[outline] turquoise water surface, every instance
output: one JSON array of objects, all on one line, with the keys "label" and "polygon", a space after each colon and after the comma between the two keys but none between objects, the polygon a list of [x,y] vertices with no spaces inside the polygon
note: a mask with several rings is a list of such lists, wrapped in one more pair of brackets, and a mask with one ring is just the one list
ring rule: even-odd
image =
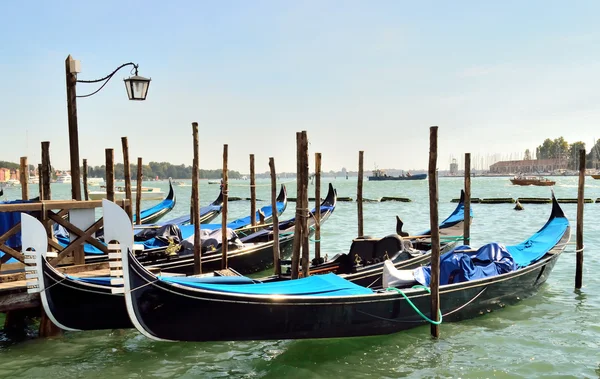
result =
[{"label": "turquoise water surface", "polygon": [[[597,274],[600,264],[597,252],[600,247],[600,203],[585,205],[585,243],[584,286],[580,291],[574,290],[575,262],[574,245],[568,245],[547,282],[536,295],[519,303],[468,321],[441,324],[441,339],[435,341],[429,337],[429,327],[425,326],[392,335],[344,339],[199,343],[168,343],[149,340],[133,330],[69,332],[60,337],[0,344],[0,377],[13,378],[256,378],[397,378],[450,377],[454,378],[521,377],[600,377],[600,281]],[[400,196],[412,199],[410,203],[389,202],[364,204],[365,235],[382,236],[395,232],[395,215],[403,219],[407,232],[416,233],[429,229],[428,182],[366,182],[364,186],[364,197]],[[552,205],[525,205],[525,211],[515,212],[511,204],[484,205],[473,204],[472,244],[477,246],[492,241],[509,244],[520,242],[538,230],[547,220]],[[356,202],[341,202],[322,230],[322,251],[330,256],[348,249],[357,232]],[[477,178],[472,179],[472,197],[550,197],[550,187],[513,187],[507,178]],[[450,200],[458,197],[463,184],[463,178],[439,178],[440,221],[456,207]],[[554,177],[556,196],[575,198],[577,194],[577,177]],[[191,187],[176,187],[177,205],[167,218],[189,213]],[[356,197],[356,178],[341,179],[323,178],[323,186],[332,181],[340,196]],[[220,187],[201,181],[201,204],[207,204],[215,198]],[[230,203],[230,219],[245,216],[249,213],[249,200]],[[249,181],[232,181],[229,196],[249,197]],[[600,198],[600,181],[587,177],[585,198]],[[257,187],[258,206],[266,205],[270,197],[270,188],[266,179]],[[67,198],[71,192],[69,184],[52,184],[53,199]],[[561,204],[572,225],[572,242],[575,238],[576,204]],[[4,197],[15,199],[20,197],[20,189],[7,188]],[[295,203],[290,203],[282,218],[293,218]],[[288,196],[295,197],[295,181],[287,182]],[[149,182],[144,185],[167,189],[167,182]],[[37,190],[37,186],[30,186],[32,196]],[[312,185],[308,187],[312,197],[315,189]]]}]

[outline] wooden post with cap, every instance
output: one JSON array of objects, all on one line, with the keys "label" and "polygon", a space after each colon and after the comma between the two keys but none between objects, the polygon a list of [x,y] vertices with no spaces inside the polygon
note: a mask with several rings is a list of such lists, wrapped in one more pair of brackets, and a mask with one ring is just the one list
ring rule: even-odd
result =
[{"label": "wooden post with cap", "polygon": [[115,181],[114,172],[114,149],[110,148],[105,149],[106,169],[106,199],[112,202],[116,201],[115,200],[115,192],[114,179]]},{"label": "wooden post with cap", "polygon": [[67,101],[70,157],[72,199],[77,200],[81,200],[80,172],[79,163],[78,125],[77,116],[76,89],[77,77],[76,66],[76,61],[69,55],[65,61],[66,79]]},{"label": "wooden post with cap", "polygon": [[28,177],[29,168],[28,167],[28,162],[27,157],[20,157],[20,166],[19,170],[20,176],[19,174],[22,193],[22,200],[29,200]]},{"label": "wooden post with cap", "polygon": [[[250,181],[251,203],[251,225],[256,227],[256,193],[255,170],[255,159],[254,154],[250,154]],[[275,213],[277,208],[275,206],[273,209],[273,213]]]},{"label": "wooden post with cap", "polygon": [[88,183],[88,170],[87,159],[83,159],[83,172],[82,174],[83,178],[83,182],[84,198],[86,201],[89,200]]}]

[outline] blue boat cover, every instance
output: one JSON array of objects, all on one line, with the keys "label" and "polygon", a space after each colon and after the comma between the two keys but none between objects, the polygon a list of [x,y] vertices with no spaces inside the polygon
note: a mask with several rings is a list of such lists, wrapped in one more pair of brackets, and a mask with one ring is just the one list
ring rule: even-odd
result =
[{"label": "blue boat cover", "polygon": [[[147,240],[138,242],[144,246],[144,249],[153,249],[168,246],[162,239],[151,238]],[[233,221],[227,224],[227,228],[233,230],[251,225],[250,215]],[[194,234],[194,224],[181,225],[180,223],[179,227],[181,234],[181,241],[191,238]],[[200,230],[216,230],[222,228],[221,224],[215,224],[200,224]],[[272,217],[272,206],[269,205],[261,208],[261,210],[264,213],[265,217]],[[285,204],[282,202],[277,202],[278,213],[285,209]],[[256,217],[257,221],[259,218],[259,214],[257,210]],[[186,218],[189,222],[189,217]]]},{"label": "blue boat cover", "polygon": [[235,285],[219,284],[201,283],[185,281],[178,277],[159,277],[160,280],[171,283],[175,283],[186,286],[201,289],[221,292],[241,294],[260,295],[312,296],[341,296],[362,295],[373,294],[372,290],[355,284],[332,273],[321,275],[314,275],[307,278],[268,283],[244,284]]},{"label": "blue boat cover", "polygon": [[[251,216],[246,216],[248,217],[240,218],[227,224],[227,228],[235,230],[241,228],[251,225]],[[271,218],[273,213],[271,205],[261,207],[260,211],[264,214],[265,218]],[[216,229],[221,228],[221,224],[202,224],[201,229],[213,230]],[[279,215],[285,208],[285,203],[281,202],[277,202],[276,204]],[[260,219],[258,210],[255,216],[256,221]],[[186,235],[182,228],[182,235],[184,239],[187,239]],[[193,227],[192,229],[192,235],[193,233]]]},{"label": "blue boat cover", "polygon": [[519,267],[523,267],[527,266],[541,258],[547,252],[558,243],[569,226],[568,218],[562,217],[555,217],[547,222],[538,232],[525,241],[517,245],[512,245],[506,247],[512,256],[515,262]]},{"label": "blue boat cover", "polygon": [[[147,217],[152,215],[164,209],[169,209],[174,207],[174,203],[175,203],[173,199],[166,199],[152,207],[141,211],[140,217],[142,220]],[[133,217],[133,221],[135,224],[136,220],[136,216],[134,213]]]},{"label": "blue boat cover", "polygon": [[[459,222],[464,221],[464,203],[460,202],[451,215],[446,218],[439,226],[440,229],[448,228],[453,226]],[[429,228],[428,230],[418,234],[419,235],[427,235],[431,234],[431,230]],[[470,211],[470,217],[473,218],[473,209],[471,206]]]},{"label": "blue boat cover", "polygon": [[[503,244],[491,243],[483,246],[475,252],[460,252],[472,248],[466,245],[459,246],[451,251],[444,254],[440,257],[440,285],[452,284],[494,276],[516,270],[518,267],[511,255]],[[431,266],[425,266],[417,268],[413,272],[414,276],[417,281],[423,285],[429,286],[431,271]]]}]

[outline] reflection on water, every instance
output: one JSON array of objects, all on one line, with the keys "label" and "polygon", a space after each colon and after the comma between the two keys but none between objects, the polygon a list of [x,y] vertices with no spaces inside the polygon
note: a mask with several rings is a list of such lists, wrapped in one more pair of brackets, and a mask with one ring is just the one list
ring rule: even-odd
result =
[{"label": "reflection on water", "polygon": [[[599,262],[600,237],[597,232],[600,228],[600,204],[586,204],[585,239],[584,289],[574,292],[575,259],[574,246],[567,246],[568,253],[561,256],[547,282],[536,295],[515,304],[474,319],[452,324],[442,324],[440,340],[430,338],[428,325],[387,336],[340,339],[288,341],[260,341],[201,343],[161,343],[149,340],[132,330],[67,333],[61,337],[0,345],[0,377],[21,378],[146,378],[150,377],[171,378],[223,377],[242,378],[393,378],[452,377],[471,378],[494,377],[587,377],[600,376],[599,344],[600,340]],[[364,182],[364,197],[400,196],[412,199],[410,203],[364,203],[365,233],[374,237],[394,233],[396,214],[403,219],[407,231],[414,234],[429,228],[427,181],[419,182]],[[515,212],[511,204],[485,205],[473,203],[472,245],[488,242],[518,243],[542,227],[550,212],[550,205],[525,205],[525,211]],[[339,203],[333,215],[322,227],[322,252],[331,256],[346,251],[356,233],[356,202]],[[550,189],[539,187],[521,187],[509,185],[508,178],[472,178],[473,197],[550,197]],[[458,197],[463,183],[462,178],[440,178],[440,219],[455,209],[450,199]],[[576,197],[577,177],[557,177],[556,197]],[[167,218],[189,213],[190,187],[176,187],[178,206]],[[356,181],[342,179],[333,181],[340,196],[356,196]],[[230,203],[230,219],[248,215],[250,205],[246,200]],[[215,199],[218,187],[201,184],[201,204],[206,204]],[[230,188],[230,196],[248,197],[249,189],[246,181]],[[600,184],[593,182],[586,186],[586,198],[600,198]],[[52,185],[55,198],[68,197],[69,185]],[[564,204],[563,209],[571,221],[574,235],[575,204]],[[269,199],[269,186],[257,186],[257,196],[261,199]],[[293,202],[282,218],[293,217]],[[288,193],[294,194],[296,183],[288,183]],[[166,182],[153,182],[152,186],[167,188]],[[323,186],[330,182],[330,178],[323,178]],[[242,323],[246,315],[240,314],[239,318]],[[13,199],[20,195],[15,189]]]}]

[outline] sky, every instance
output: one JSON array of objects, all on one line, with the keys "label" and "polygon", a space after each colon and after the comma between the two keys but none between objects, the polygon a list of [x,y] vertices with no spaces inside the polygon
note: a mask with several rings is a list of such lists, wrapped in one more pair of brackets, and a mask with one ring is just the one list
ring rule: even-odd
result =
[{"label": "sky", "polygon": [[[69,169],[68,138],[64,60],[70,54],[81,62],[80,80],[101,79],[121,64],[132,61],[139,64],[139,75],[152,78],[146,102],[128,101],[122,79],[130,75],[129,69],[122,70],[95,96],[78,99],[80,158],[88,158],[88,165],[104,165],[104,148],[114,148],[116,160],[122,162],[121,137],[128,136],[131,158],[191,165],[193,154],[191,122],[200,124],[200,168],[221,168],[223,144],[229,144],[229,169],[249,173],[249,154],[256,154],[256,172],[268,172],[268,157],[275,157],[277,171],[295,171],[295,132],[307,130],[312,168],[314,152],[322,152],[323,170],[357,169],[359,149],[365,152],[365,168],[425,169],[428,163],[429,126],[439,125],[438,166],[446,170],[451,157],[461,157],[467,152],[480,157],[492,154],[520,154],[541,144],[545,138],[564,137],[568,142],[584,141],[590,149],[595,138],[600,138],[600,28],[597,22],[600,6],[599,1],[326,1],[61,1],[5,1],[0,3],[0,132],[3,137],[0,159],[17,162],[20,156],[28,156],[30,164],[40,162],[40,141],[50,141],[52,166]],[[77,84],[78,95],[91,93],[98,87],[92,84]]]}]

